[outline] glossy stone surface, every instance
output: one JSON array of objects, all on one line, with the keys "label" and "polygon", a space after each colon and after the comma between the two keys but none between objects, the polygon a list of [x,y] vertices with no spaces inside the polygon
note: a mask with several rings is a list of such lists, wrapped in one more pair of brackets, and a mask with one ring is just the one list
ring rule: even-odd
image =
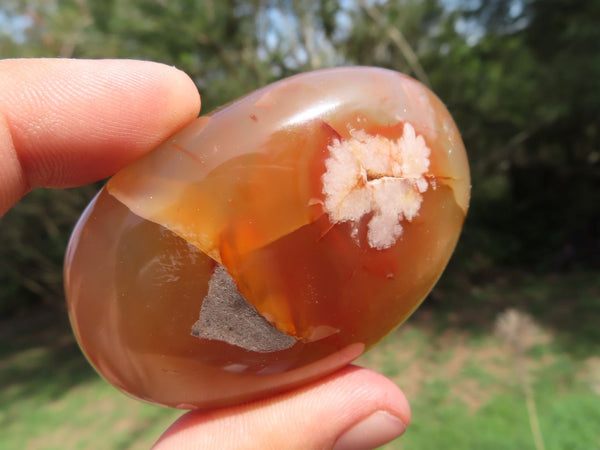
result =
[{"label": "glossy stone surface", "polygon": [[339,68],[303,74],[272,84],[192,123],[148,155],[115,175],[87,208],[73,233],[64,267],[69,312],[78,341],[94,367],[109,381],[129,395],[154,403],[183,408],[211,407],[251,400],[306,383],[346,365],[404,321],[423,300],[441,274],[457,242],[469,202],[470,180],[466,155],[459,133],[441,101],[421,84],[399,73],[377,68]]}]

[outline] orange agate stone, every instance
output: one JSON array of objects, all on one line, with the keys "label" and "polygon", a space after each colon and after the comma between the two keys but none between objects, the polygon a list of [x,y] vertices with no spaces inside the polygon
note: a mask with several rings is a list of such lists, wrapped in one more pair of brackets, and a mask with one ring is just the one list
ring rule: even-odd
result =
[{"label": "orange agate stone", "polygon": [[205,117],[201,117],[146,156],[115,175],[88,206],[72,234],[65,265],[65,281],[70,316],[77,339],[93,366],[110,382],[128,394],[153,403],[183,408],[206,408],[247,401],[285,390],[321,377],[349,363],[399,325],[414,311],[436,282],[453,252],[467,211],[470,188],[468,164],[461,138],[446,108],[432,92],[407,76],[389,70],[359,67],[324,70],[291,77],[254,92]]}]

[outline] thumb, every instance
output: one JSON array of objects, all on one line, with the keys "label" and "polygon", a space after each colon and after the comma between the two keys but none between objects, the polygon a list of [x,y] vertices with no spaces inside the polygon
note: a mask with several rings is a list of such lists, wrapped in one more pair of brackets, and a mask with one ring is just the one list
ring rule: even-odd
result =
[{"label": "thumb", "polygon": [[107,177],[152,149],[197,116],[200,106],[199,94],[190,78],[182,72],[166,65],[142,61],[118,60],[20,59],[0,61],[0,216],[22,196],[34,187],[69,187],[92,182]]},{"label": "thumb", "polygon": [[201,448],[238,449],[368,449],[380,446],[401,435],[410,421],[410,409],[405,396],[389,379],[369,370],[351,366],[303,388],[257,402],[209,411],[193,411],[184,415],[168,429],[156,444],[155,449],[190,449]]}]

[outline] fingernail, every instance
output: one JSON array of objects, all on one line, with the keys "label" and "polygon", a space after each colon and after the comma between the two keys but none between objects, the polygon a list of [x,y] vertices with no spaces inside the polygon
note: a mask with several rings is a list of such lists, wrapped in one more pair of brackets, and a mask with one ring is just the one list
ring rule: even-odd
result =
[{"label": "fingernail", "polygon": [[334,446],[334,450],[362,450],[373,449],[389,442],[403,434],[407,426],[397,417],[385,411],[377,411],[361,421],[347,431],[339,438]]}]

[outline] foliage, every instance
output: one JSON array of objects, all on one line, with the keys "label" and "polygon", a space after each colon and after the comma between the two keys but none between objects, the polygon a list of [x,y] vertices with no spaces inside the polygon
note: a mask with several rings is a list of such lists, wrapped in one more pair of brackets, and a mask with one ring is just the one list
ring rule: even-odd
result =
[{"label": "foliage", "polygon": [[[472,162],[473,188],[472,208],[453,267],[474,282],[506,265],[540,272],[599,267],[600,261],[600,133],[600,27],[600,3],[595,0],[520,0],[483,2],[335,0],[318,1],[282,0],[178,0],[134,0],[127,2],[96,0],[4,0],[0,8],[0,53],[4,56],[49,56],[91,58],[143,58],[179,66],[195,80],[202,94],[205,111],[285,75],[321,67],[346,64],[376,65],[407,72],[429,85],[447,104],[461,130]],[[38,191],[3,219],[0,240],[0,315],[37,302],[61,302],[61,255],[70,229],[94,189],[79,191]]]}]

